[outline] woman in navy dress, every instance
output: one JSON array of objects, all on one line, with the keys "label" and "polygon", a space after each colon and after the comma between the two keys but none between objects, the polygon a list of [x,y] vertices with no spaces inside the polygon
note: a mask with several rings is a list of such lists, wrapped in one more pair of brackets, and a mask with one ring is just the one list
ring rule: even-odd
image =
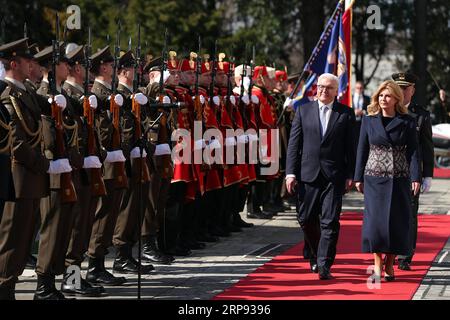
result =
[{"label": "woman in navy dress", "polygon": [[364,193],[365,206],[362,231],[362,244],[363,252],[374,253],[375,277],[380,278],[383,266],[383,258],[381,254],[385,254],[385,281],[394,281],[394,270],[393,266],[395,255],[409,254],[411,250],[410,229],[412,215],[411,200],[412,194],[418,194],[420,187],[420,173],[417,152],[417,138],[415,128],[415,121],[408,113],[407,109],[403,104],[403,94],[401,88],[393,81],[389,80],[382,83],[372,97],[371,103],[368,107],[368,115],[363,118],[359,140],[355,173],[356,188],[359,192]]}]

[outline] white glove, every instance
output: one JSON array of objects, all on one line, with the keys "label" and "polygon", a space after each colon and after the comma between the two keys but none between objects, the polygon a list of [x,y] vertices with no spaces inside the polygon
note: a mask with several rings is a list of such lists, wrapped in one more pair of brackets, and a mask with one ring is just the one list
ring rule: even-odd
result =
[{"label": "white glove", "polygon": [[171,102],[170,97],[168,96],[164,96],[163,99],[163,103],[166,104],[170,104]]},{"label": "white glove", "polygon": [[97,101],[97,97],[94,95],[90,95],[88,99],[89,99],[89,103],[91,108],[96,109],[98,105]]},{"label": "white glove", "polygon": [[169,145],[167,144],[157,144],[156,147],[154,155],[156,156],[165,155],[171,155],[171,150]]},{"label": "white glove", "polygon": [[202,105],[205,103],[205,97],[201,95],[200,96],[200,101]]},{"label": "white glove", "polygon": [[213,101],[215,105],[219,105],[220,103],[220,98],[218,96],[214,96],[213,99]]},{"label": "white glove", "polygon": [[122,106],[124,101],[122,95],[120,94],[116,94],[114,98],[115,103],[119,106],[121,107]]},{"label": "white glove", "polygon": [[240,144],[244,144],[248,142],[248,136],[245,134],[237,136],[237,142]]},{"label": "white glove", "polygon": [[225,146],[232,146],[236,145],[236,141],[235,137],[226,137],[225,140]]},{"label": "white glove", "polygon": [[243,79],[243,85],[246,91],[248,91],[248,89],[250,85],[250,78],[247,76],[246,75]]},{"label": "white glove", "polygon": [[134,95],[134,98],[138,104],[143,105],[147,103],[148,102],[148,98],[142,93],[138,93]]},{"label": "white glove", "polygon": [[167,81],[170,76],[170,72],[167,70],[165,70],[164,72],[163,79],[164,84],[166,81]]},{"label": "white glove", "polygon": [[125,162],[126,160],[123,154],[122,150],[114,150],[116,151],[107,152],[107,156],[105,160],[105,162],[110,162],[108,163],[117,162]]},{"label": "white glove", "polygon": [[235,96],[231,95],[229,98],[232,104],[232,105],[236,105],[236,100]]},{"label": "white glove", "polygon": [[52,174],[58,174],[70,172],[72,171],[72,168],[67,158],[63,158],[65,159],[61,159],[50,161],[50,165],[48,170],[47,173]]},{"label": "white glove", "polygon": [[248,137],[248,141],[252,142],[254,141],[258,141],[258,136],[254,134],[249,134]]},{"label": "white glove", "polygon": [[259,103],[259,99],[256,95],[252,95],[251,97],[252,103],[257,104]]},{"label": "white glove", "polygon": [[283,106],[283,110],[284,109],[291,106],[293,102],[293,101],[292,99],[288,97],[285,102]]},{"label": "white glove", "polygon": [[[134,159],[135,158],[141,158],[140,149],[139,147],[136,147],[132,149],[130,154],[130,158]],[[144,158],[148,155],[147,154],[145,150],[146,149],[143,149],[142,158]]]},{"label": "white glove", "polygon": [[[54,97],[54,99],[54,100],[57,106],[61,108],[63,111],[66,107],[67,103],[66,99],[63,95],[59,94]],[[53,99],[49,97],[48,102],[51,104],[53,101]]]},{"label": "white glove", "polygon": [[97,156],[87,156],[89,157],[85,157],[84,160],[83,168],[87,169],[96,168],[101,168],[102,166],[102,164]]},{"label": "white glove", "polygon": [[244,95],[242,96],[242,100],[247,106],[250,102],[250,100],[248,95]]},{"label": "white glove", "polygon": [[199,139],[201,140],[196,140],[194,144],[194,150],[200,150],[206,147],[206,144],[204,139]]},{"label": "white glove", "polygon": [[432,178],[430,177],[425,177],[422,182],[422,193],[424,193],[429,192],[429,191],[431,187],[432,182]]},{"label": "white glove", "polygon": [[222,148],[222,146],[218,139],[215,139],[210,141],[207,147],[210,149],[218,149]]}]

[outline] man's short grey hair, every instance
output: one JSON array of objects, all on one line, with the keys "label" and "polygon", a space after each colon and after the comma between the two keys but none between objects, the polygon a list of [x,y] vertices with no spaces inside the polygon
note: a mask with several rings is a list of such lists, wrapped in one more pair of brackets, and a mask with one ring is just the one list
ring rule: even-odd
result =
[{"label": "man's short grey hair", "polygon": [[319,76],[318,80],[318,84],[321,80],[322,79],[327,79],[333,81],[336,85],[337,88],[339,84],[339,80],[338,77],[333,74],[329,73],[323,73],[323,74]]}]

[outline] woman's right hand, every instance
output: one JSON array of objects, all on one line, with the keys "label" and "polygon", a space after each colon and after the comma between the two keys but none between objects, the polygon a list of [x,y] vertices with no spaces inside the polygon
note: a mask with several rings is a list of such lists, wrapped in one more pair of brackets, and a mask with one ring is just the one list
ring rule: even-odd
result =
[{"label": "woman's right hand", "polygon": [[356,182],[355,185],[358,192],[363,193],[364,193],[364,183],[362,182]]}]

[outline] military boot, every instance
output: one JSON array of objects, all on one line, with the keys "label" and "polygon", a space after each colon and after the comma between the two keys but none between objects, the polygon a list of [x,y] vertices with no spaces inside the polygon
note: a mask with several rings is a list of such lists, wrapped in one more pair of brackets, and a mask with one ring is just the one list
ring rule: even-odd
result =
[{"label": "military boot", "polygon": [[61,292],[56,289],[55,284],[55,275],[37,275],[37,285],[33,300],[66,300],[65,296]]},{"label": "military boot", "polygon": [[126,277],[116,277],[107,271],[104,266],[104,257],[100,258],[93,258],[89,257],[88,264],[88,271],[86,275],[86,280],[92,283],[108,285],[114,286],[121,285],[126,282]]}]

